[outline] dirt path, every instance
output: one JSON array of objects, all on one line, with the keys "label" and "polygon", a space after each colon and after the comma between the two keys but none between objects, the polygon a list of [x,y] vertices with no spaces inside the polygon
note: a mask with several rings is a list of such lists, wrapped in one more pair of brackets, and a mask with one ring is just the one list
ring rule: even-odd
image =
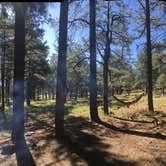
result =
[{"label": "dirt path", "polygon": [[[65,126],[66,130],[66,134],[64,139],[60,141],[55,139],[53,125],[53,121],[49,121],[48,125],[45,124],[48,122],[41,122],[41,120],[37,120],[33,119],[33,123],[27,126],[26,139],[29,146],[32,154],[37,166],[58,166],[62,165],[67,166],[83,166],[90,165],[94,166],[98,165],[102,165],[137,166],[166,166],[166,125],[160,126],[155,127],[153,123],[142,123],[120,120],[113,118],[106,118],[104,123],[96,124],[98,123],[92,123],[86,119],[82,117],[73,117],[75,116],[67,118]],[[17,165],[15,155],[14,153],[9,155],[8,153],[2,154],[2,146],[10,144],[10,137],[9,133],[4,134],[4,132],[0,131],[0,142],[1,148],[0,161],[0,166],[13,166]]]}]

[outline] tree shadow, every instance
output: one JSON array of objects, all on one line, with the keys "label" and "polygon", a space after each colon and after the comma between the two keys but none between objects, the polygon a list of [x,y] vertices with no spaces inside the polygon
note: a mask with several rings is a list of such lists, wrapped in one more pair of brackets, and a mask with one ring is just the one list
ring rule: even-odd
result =
[{"label": "tree shadow", "polygon": [[[65,160],[67,160],[74,166],[82,165],[95,166],[101,165],[104,166],[110,165],[117,166],[126,166],[130,165],[134,166],[138,166],[138,164],[134,161],[126,161],[126,158],[123,156],[117,155],[108,151],[108,150],[111,146],[111,145],[104,142],[103,141],[101,137],[96,136],[95,132],[99,130],[99,128],[96,128],[95,124],[82,117],[78,117],[70,116],[66,119],[65,124],[65,132],[64,137],[60,138],[53,134],[55,130],[51,127],[48,127],[51,125],[41,126],[46,130],[42,131],[46,134],[42,134],[34,136],[34,141],[36,138],[36,148],[34,148],[36,158],[40,158],[40,157],[45,149],[51,145],[48,144],[54,145],[53,142],[55,142],[55,148],[52,148],[48,151],[52,154],[55,161],[51,161],[48,163],[45,164],[47,165],[52,166],[56,164],[57,163],[65,162]],[[37,120],[35,126],[40,126],[41,122]],[[44,143],[43,143],[39,145],[39,140],[44,140]],[[91,132],[88,131],[93,131]]]},{"label": "tree shadow", "polygon": [[16,140],[15,145],[10,143],[7,145],[2,147],[2,151],[1,154],[5,156],[7,156],[3,159],[4,160],[0,162],[2,165],[2,162],[5,162],[9,155],[11,155],[15,153],[16,155],[17,165],[20,166],[36,166],[35,161],[34,161],[31,153],[25,139],[21,139],[23,140],[17,141]]},{"label": "tree shadow", "polygon": [[3,147],[2,146],[2,150],[1,154],[4,155],[11,155],[16,152],[15,151],[14,145],[8,145]]},{"label": "tree shadow", "polygon": [[[44,150],[48,147],[49,143],[53,141],[58,142],[58,148],[55,142],[56,147],[50,149],[51,153],[54,157],[56,161],[52,161],[46,164],[50,166],[54,166],[56,162],[60,162],[64,160],[70,160],[71,165],[80,165],[81,160],[85,161],[88,165],[92,166],[101,165],[112,165],[119,166],[123,165],[126,166],[128,165],[137,166],[139,162],[133,161],[129,161],[122,155],[117,155],[107,150],[111,148],[111,144],[108,144],[103,141],[102,136],[100,138],[96,132],[100,133],[101,128],[103,130],[102,125],[107,129],[103,136],[107,136],[106,134],[115,132],[114,134],[109,135],[109,137],[117,136],[115,135],[116,131],[126,134],[159,139],[164,140],[166,139],[166,136],[159,133],[155,133],[136,131],[128,129],[128,126],[121,128],[119,128],[106,122],[101,121],[97,123],[93,123],[89,121],[85,118],[81,117],[68,116],[65,122],[65,133],[64,137],[60,139],[57,136],[55,140],[53,123],[42,122],[42,120],[38,120],[34,119],[36,123],[32,126],[28,127],[28,130],[36,130],[40,128],[44,129],[42,134],[40,134],[40,138],[36,133],[37,139],[36,148],[34,149],[36,154],[36,158],[39,158]],[[43,144],[39,146],[38,144],[38,140],[46,140]],[[112,130],[111,132],[108,132],[108,128]],[[166,162],[163,159],[162,163]]]},{"label": "tree shadow", "polygon": [[165,140],[166,140],[166,136],[161,134],[162,133],[154,133],[142,132],[133,130],[129,130],[124,128],[125,129],[119,128],[106,122],[100,121],[98,123],[106,127],[107,128],[109,128],[116,131],[122,132],[127,134],[140,136],[154,138]]},{"label": "tree shadow", "polygon": [[45,126],[49,128],[54,129],[54,127],[43,120],[41,120],[37,118],[35,118],[37,117],[31,114],[27,113],[27,116],[33,120],[37,122],[36,125],[31,126],[28,128],[32,131],[36,130],[37,129],[43,128],[43,126]]},{"label": "tree shadow", "polygon": [[[137,166],[137,163],[133,161],[125,161],[123,158],[123,156],[118,156],[112,153],[106,151],[106,150],[110,145],[107,144],[102,142],[99,138],[94,135],[83,132],[80,131],[78,137],[74,137],[70,135],[72,134],[66,133],[64,138],[58,140],[61,145],[56,151],[55,153],[57,158],[58,158],[58,161],[62,160],[63,158],[60,158],[60,157],[64,152],[66,149],[71,153],[69,154],[77,154],[78,157],[72,158],[71,159],[71,165],[79,165],[78,163],[80,162],[80,158],[85,161],[86,161],[87,165],[92,166],[98,166],[96,165],[103,166],[111,165],[118,166],[129,166],[127,165]],[[64,158],[65,158],[69,156],[64,156]],[[65,150],[64,148],[65,146]]]},{"label": "tree shadow", "polygon": [[[100,129],[96,128],[95,124],[89,121],[82,117],[77,117],[71,116],[67,118],[65,126],[66,128],[64,137],[60,139],[58,137],[57,140],[61,145],[57,150],[56,148],[56,156],[60,156],[63,152],[63,147],[67,148],[70,153],[70,154],[74,153],[78,156],[85,161],[86,161],[87,165],[92,166],[102,165],[103,166],[111,165],[116,166],[129,166],[127,165],[137,166],[138,164],[134,161],[126,161],[126,159],[122,156],[117,155],[108,151],[107,151],[110,147],[111,145],[104,142],[103,142],[101,138],[95,135],[95,133]],[[73,159],[75,160],[71,159],[71,164],[73,165],[77,165],[75,161],[79,161],[78,157]],[[89,131],[93,131],[91,132],[89,134]]]},{"label": "tree shadow", "polygon": [[110,117],[116,119],[125,121],[129,122],[133,122],[144,123],[152,123],[152,121],[145,121],[141,120],[143,121],[132,119],[127,119],[123,118],[110,115]]}]

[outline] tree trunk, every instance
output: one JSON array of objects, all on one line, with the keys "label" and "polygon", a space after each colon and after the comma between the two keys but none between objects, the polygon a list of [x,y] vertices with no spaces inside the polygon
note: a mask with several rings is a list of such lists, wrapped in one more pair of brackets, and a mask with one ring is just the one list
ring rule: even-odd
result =
[{"label": "tree trunk", "polygon": [[32,91],[31,78],[31,61],[29,57],[28,69],[28,73],[27,86],[27,97],[26,98],[27,106],[30,106],[31,102],[32,95]]},{"label": "tree trunk", "polygon": [[10,79],[6,79],[6,103],[8,107],[10,104],[10,100],[9,102],[10,98]]},{"label": "tree trunk", "polygon": [[71,95],[69,95],[70,99],[72,99],[73,93],[73,92],[74,91],[70,90],[69,94]]},{"label": "tree trunk", "polygon": [[47,95],[47,90],[45,93],[45,100],[48,100]]},{"label": "tree trunk", "polygon": [[[4,45],[2,48],[2,52],[1,65],[1,92],[2,96],[1,100],[2,102],[1,111],[4,112],[5,110],[5,95],[4,97],[5,88],[4,83],[5,85],[4,81],[5,77],[5,44]],[[3,43],[5,43],[5,35],[5,31],[4,30],[3,39]]]},{"label": "tree trunk", "polygon": [[58,57],[57,76],[56,96],[56,105],[55,120],[56,134],[58,138],[61,138],[63,136],[64,132],[64,104],[65,100],[66,84],[66,67],[67,49],[67,33],[68,15],[68,0],[65,0],[65,1],[61,3],[60,10],[60,14],[59,33],[59,42]]},{"label": "tree trunk", "polygon": [[45,97],[43,89],[41,93],[42,97],[42,102],[45,98],[43,97]]},{"label": "tree trunk", "polygon": [[37,100],[40,101],[40,89],[38,89],[37,96]]},{"label": "tree trunk", "polygon": [[104,101],[104,113],[108,115],[109,114],[108,109],[108,59],[106,55],[105,54],[104,60],[103,73],[104,87],[103,97]]},{"label": "tree trunk", "polygon": [[96,75],[96,0],[90,0],[90,80],[89,84],[90,94],[90,112],[91,120],[94,121],[99,121],[97,106],[97,92]]},{"label": "tree trunk", "polygon": [[56,99],[55,98],[55,92],[53,88],[52,95],[52,100]]},{"label": "tree trunk", "polygon": [[108,1],[107,16],[107,25],[106,40],[106,47],[104,56],[104,60],[103,73],[103,79],[104,83],[103,81],[104,87],[103,98],[104,102],[103,100],[104,106],[104,113],[108,115],[109,111],[108,113],[108,63],[110,51],[110,47],[109,36],[109,29],[110,31],[109,24],[109,3]]},{"label": "tree trunk", "polygon": [[49,100],[51,100],[51,91],[49,89],[48,94]]},{"label": "tree trunk", "polygon": [[162,91],[163,97],[165,93],[165,86],[164,88],[163,86]]},{"label": "tree trunk", "polygon": [[110,1],[108,1],[107,8],[107,25],[106,40],[106,47],[104,57],[103,75],[103,81],[104,87],[103,96],[104,102],[103,100],[104,108],[104,113],[108,115],[109,114],[108,105],[108,94],[109,90],[108,85],[108,69],[110,54],[110,46],[112,39],[112,29],[113,21],[114,21],[112,17],[111,24],[111,29],[110,26]]},{"label": "tree trunk", "polygon": [[152,55],[151,40],[151,36],[150,29],[151,31],[150,24],[150,13],[149,4],[149,0],[146,0],[146,27],[147,31],[146,35],[147,41],[147,86],[148,102],[148,108],[150,112],[154,112],[153,101],[153,95],[152,80]]},{"label": "tree trunk", "polygon": [[75,93],[75,98],[74,96],[75,101],[77,101],[78,93],[78,86],[76,84]]},{"label": "tree trunk", "polygon": [[24,63],[25,55],[25,6],[20,3],[16,3],[15,6],[15,41],[14,60],[14,69],[13,96],[13,122],[12,139],[14,142],[15,143],[20,141],[24,139],[24,73],[25,61]]}]

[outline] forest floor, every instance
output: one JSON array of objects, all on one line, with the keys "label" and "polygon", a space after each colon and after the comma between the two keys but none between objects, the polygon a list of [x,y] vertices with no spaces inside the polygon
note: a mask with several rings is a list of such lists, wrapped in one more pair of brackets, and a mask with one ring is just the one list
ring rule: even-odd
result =
[{"label": "forest floor", "polygon": [[[100,123],[92,123],[89,118],[88,106],[84,104],[75,104],[68,102],[66,106],[65,123],[65,137],[60,141],[55,139],[54,130],[54,101],[47,101],[33,102],[31,108],[25,109],[28,113],[26,117],[26,141],[35,162],[37,166],[84,166],[88,165],[93,166],[103,166],[107,165],[116,166],[166,166],[166,101],[166,97],[157,97],[154,99],[155,105],[155,113],[151,114],[145,111],[145,103],[146,98],[144,97],[143,99],[129,108],[112,108],[111,112],[111,116],[104,116],[99,107],[100,116],[102,120]],[[0,127],[0,166],[16,166],[17,162],[15,152],[12,144],[10,140],[10,127],[11,129],[10,119],[7,119],[3,126]],[[155,116],[159,120],[159,124],[151,123]]]}]

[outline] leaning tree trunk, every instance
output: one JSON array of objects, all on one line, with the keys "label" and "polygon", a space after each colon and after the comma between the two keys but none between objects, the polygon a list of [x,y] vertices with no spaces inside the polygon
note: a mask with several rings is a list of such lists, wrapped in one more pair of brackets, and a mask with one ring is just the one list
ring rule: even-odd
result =
[{"label": "leaning tree trunk", "polygon": [[58,138],[61,138],[63,136],[64,132],[64,107],[66,87],[66,66],[67,48],[67,32],[68,14],[68,0],[65,0],[65,1],[61,3],[60,10],[60,14],[59,33],[59,42],[58,57],[57,76],[56,96],[56,105],[55,120],[56,134]]},{"label": "leaning tree trunk", "polygon": [[96,0],[90,0],[90,81],[89,85],[90,93],[90,112],[91,120],[93,121],[97,121],[99,120],[97,106],[97,92],[96,75]]},{"label": "leaning tree trunk", "polygon": [[146,27],[147,31],[146,35],[147,41],[147,86],[148,102],[148,107],[149,111],[154,112],[153,101],[153,95],[152,80],[152,55],[151,40],[151,36],[150,29],[151,31],[150,24],[150,13],[149,4],[149,0],[146,0]]}]

